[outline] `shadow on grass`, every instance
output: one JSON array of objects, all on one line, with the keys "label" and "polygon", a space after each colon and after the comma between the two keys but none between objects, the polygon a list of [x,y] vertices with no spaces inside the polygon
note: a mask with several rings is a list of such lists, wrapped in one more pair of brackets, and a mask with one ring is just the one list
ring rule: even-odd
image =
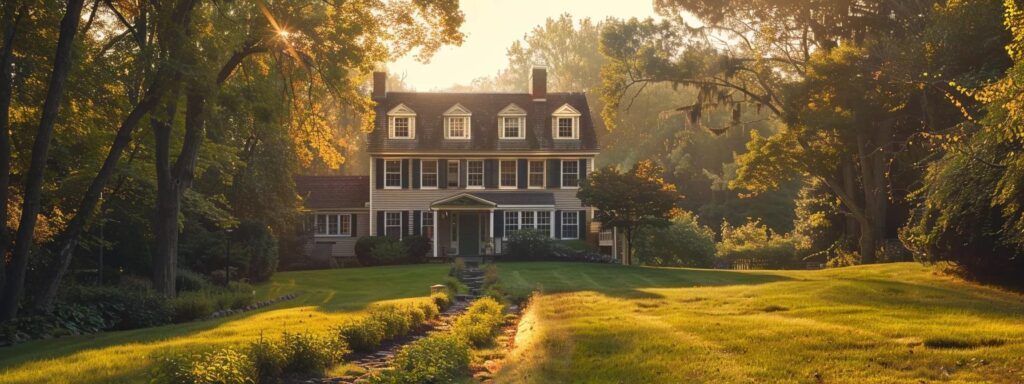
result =
[{"label": "shadow on grass", "polygon": [[867,306],[883,309],[900,309],[911,308],[923,315],[934,315],[946,313],[968,313],[975,316],[996,319],[1012,319],[1024,316],[1024,302],[1014,294],[1001,295],[991,291],[980,291],[971,287],[953,284],[928,284],[891,280],[860,278],[843,279],[853,284],[834,287],[821,293],[820,298],[844,304]]},{"label": "shadow on grass", "polygon": [[665,297],[649,290],[651,289],[708,287],[738,285],[753,285],[792,280],[786,276],[764,272],[670,268],[639,267],[599,264],[556,262],[506,262],[498,264],[503,283],[508,290],[520,296],[536,290],[552,292],[595,291],[610,296],[631,299],[655,299]]}]

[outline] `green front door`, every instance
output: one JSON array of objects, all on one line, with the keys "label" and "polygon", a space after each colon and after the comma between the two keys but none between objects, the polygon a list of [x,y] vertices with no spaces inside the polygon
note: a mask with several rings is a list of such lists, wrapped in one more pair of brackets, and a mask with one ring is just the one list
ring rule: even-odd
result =
[{"label": "green front door", "polygon": [[458,214],[459,220],[459,240],[458,247],[460,256],[479,256],[479,240],[480,236],[479,219],[478,215],[473,213]]}]

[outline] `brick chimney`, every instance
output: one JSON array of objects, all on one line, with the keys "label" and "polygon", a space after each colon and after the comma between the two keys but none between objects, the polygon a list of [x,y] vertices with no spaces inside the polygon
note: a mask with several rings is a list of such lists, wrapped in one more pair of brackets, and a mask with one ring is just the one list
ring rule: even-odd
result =
[{"label": "brick chimney", "polygon": [[533,101],[545,101],[547,94],[547,76],[546,67],[542,66],[533,66],[530,75],[529,93],[531,94]]},{"label": "brick chimney", "polygon": [[372,84],[373,88],[371,96],[373,100],[384,99],[387,93],[386,79],[387,77],[385,72],[375,71],[373,73],[373,77]]}]

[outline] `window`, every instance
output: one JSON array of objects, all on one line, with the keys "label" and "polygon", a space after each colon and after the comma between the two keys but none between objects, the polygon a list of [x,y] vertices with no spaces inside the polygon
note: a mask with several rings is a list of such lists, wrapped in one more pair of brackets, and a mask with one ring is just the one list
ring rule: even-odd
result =
[{"label": "window", "polygon": [[499,186],[502,188],[515,188],[517,185],[517,160],[500,160],[500,182]]},{"label": "window", "polygon": [[564,160],[561,162],[562,170],[562,188],[574,188],[579,186],[579,161],[573,160]]},{"label": "window", "polygon": [[552,113],[552,134],[555,139],[579,139],[579,124],[581,115],[580,112],[567,103]]},{"label": "window", "polygon": [[447,187],[452,188],[459,188],[459,160],[449,160],[447,163]]},{"label": "window", "polygon": [[402,160],[385,160],[384,165],[385,166],[384,173],[384,188],[402,188]]},{"label": "window", "polygon": [[402,228],[402,217],[401,212],[385,212],[385,236],[391,237],[397,239],[401,239],[403,231]]},{"label": "window", "polygon": [[348,214],[316,214],[315,225],[315,236],[351,236],[351,216]]},{"label": "window", "polygon": [[438,160],[421,160],[421,188],[434,188],[438,187]]},{"label": "window", "polygon": [[518,139],[525,138],[525,128],[524,130],[525,121],[525,117],[501,117],[501,138],[506,139]]},{"label": "window", "polygon": [[421,215],[421,234],[429,239],[433,239],[434,231],[433,222],[433,218],[434,212],[430,211],[424,211]]},{"label": "window", "polygon": [[574,138],[574,118],[568,117],[561,117],[557,119],[557,138]]},{"label": "window", "polygon": [[535,228],[535,212],[531,211],[521,211],[520,214],[520,224],[521,228]]},{"label": "window", "polygon": [[505,233],[507,238],[509,234],[520,229],[519,222],[519,217],[520,212],[516,211],[505,211]]},{"label": "window", "polygon": [[484,162],[481,160],[471,160],[467,162],[467,188],[484,188]]},{"label": "window", "polygon": [[545,179],[545,163],[542,159],[538,161],[529,161],[529,171],[528,184],[529,188],[543,188]]},{"label": "window", "polygon": [[458,116],[456,117],[446,117],[446,124],[447,128],[446,133],[446,138],[451,139],[470,139],[469,121],[469,117],[465,116]]},{"label": "window", "polygon": [[551,227],[551,212],[547,211],[538,211],[536,214],[536,228],[541,231],[546,233],[550,233]]},{"label": "window", "polygon": [[579,213],[576,211],[563,211],[561,214],[561,239],[577,239],[579,236]]},{"label": "window", "polygon": [[392,117],[392,128],[393,138],[411,138],[411,117]]}]

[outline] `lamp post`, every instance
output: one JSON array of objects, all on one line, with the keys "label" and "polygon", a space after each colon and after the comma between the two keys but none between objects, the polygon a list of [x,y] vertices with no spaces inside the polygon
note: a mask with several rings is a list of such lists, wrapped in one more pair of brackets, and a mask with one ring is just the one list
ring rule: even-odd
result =
[{"label": "lamp post", "polygon": [[228,228],[225,230],[226,234],[226,244],[225,267],[225,287],[230,287],[230,256],[231,238],[232,228]]}]

